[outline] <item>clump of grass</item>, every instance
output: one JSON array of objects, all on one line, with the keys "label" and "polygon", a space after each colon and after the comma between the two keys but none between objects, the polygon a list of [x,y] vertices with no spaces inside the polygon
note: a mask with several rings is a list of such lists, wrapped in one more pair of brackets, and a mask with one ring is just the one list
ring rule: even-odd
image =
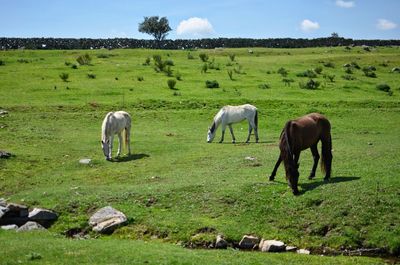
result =
[{"label": "clump of grass", "polygon": [[5,61],[4,60],[0,60],[0,66],[4,66],[5,65]]},{"label": "clump of grass", "polygon": [[238,65],[237,67],[234,67],[233,71],[237,74],[245,74],[245,70],[244,72],[242,65]]},{"label": "clump of grass", "polygon": [[199,56],[202,62],[207,62],[209,58],[207,54],[205,53],[200,53]]},{"label": "clump of grass", "polygon": [[96,75],[92,73],[88,73],[87,76],[89,79],[95,79],[96,77]]},{"label": "clump of grass", "polygon": [[80,65],[90,65],[92,59],[90,55],[86,53],[87,54],[81,55],[79,55],[76,60]]},{"label": "clump of grass", "polygon": [[76,64],[74,64],[70,67],[73,69],[78,69],[78,65]]},{"label": "clump of grass", "polygon": [[155,54],[157,55],[153,55],[154,67],[155,71],[158,72],[163,72],[166,65],[165,63],[162,59],[161,55]]},{"label": "clump of grass", "polygon": [[321,74],[323,70],[324,69],[320,66],[319,66],[315,68],[314,67],[314,72],[318,74]]},{"label": "clump of grass", "polygon": [[231,62],[234,62],[235,61],[235,57],[236,55],[232,53],[228,54],[229,59],[230,57]]},{"label": "clump of grass", "polygon": [[173,71],[171,67],[171,66],[168,65],[164,70],[164,72],[168,77],[172,77],[173,75]]},{"label": "clump of grass", "polygon": [[206,63],[204,63],[201,69],[201,73],[207,73],[208,69],[208,64]]},{"label": "clump of grass", "polygon": [[346,75],[342,75],[342,77],[343,79],[351,81],[351,80],[355,80],[356,78],[354,76],[347,74]]},{"label": "clump of grass", "polygon": [[138,76],[137,79],[137,81],[142,82],[140,81],[144,81],[144,80],[143,76]]},{"label": "clump of grass", "polygon": [[269,89],[270,87],[270,85],[266,83],[263,83],[257,86],[261,89]]},{"label": "clump of grass", "polygon": [[146,66],[150,65],[151,59],[150,57],[147,57],[145,61],[142,65]]},{"label": "clump of grass", "polygon": [[332,62],[326,62],[322,65],[324,65],[324,67],[331,68],[335,68],[335,64]]},{"label": "clump of grass", "polygon": [[363,67],[362,71],[363,71],[365,76],[372,78],[376,78],[377,76],[375,72],[373,72],[377,69],[373,70],[375,68],[367,67]]},{"label": "clump of grass", "polygon": [[313,70],[309,69],[305,71],[297,74],[296,76],[301,77],[316,78],[317,76],[317,75]]},{"label": "clump of grass", "polygon": [[68,82],[69,76],[69,74],[64,72],[59,75],[59,77],[63,80],[61,81]]},{"label": "clump of grass", "polygon": [[290,86],[291,84],[292,82],[293,84],[294,80],[290,78],[283,78],[282,81],[285,85],[286,86]]},{"label": "clump of grass", "polygon": [[174,64],[173,60],[169,59],[165,60],[165,65],[168,66],[174,66]]},{"label": "clump of grass", "polygon": [[28,63],[32,61],[26,59],[20,58],[22,59],[18,59],[17,62],[22,63]]},{"label": "clump of grass", "polygon": [[206,80],[205,85],[206,83],[206,88],[219,88],[219,83],[215,80]]},{"label": "clump of grass", "polygon": [[167,81],[168,86],[171,90],[175,90],[176,88],[175,89],[176,81],[175,79],[170,79],[168,80]]},{"label": "clump of grass", "polygon": [[181,96],[181,93],[178,91],[174,91],[173,96]]},{"label": "clump of grass", "polygon": [[301,82],[299,83],[299,87],[302,89],[306,89],[313,90],[318,89],[318,88],[320,85],[321,84],[317,81],[312,80],[314,79],[309,79],[309,81],[305,83]]},{"label": "clump of grass", "polygon": [[213,58],[212,61],[208,62],[208,67],[209,69],[220,70],[219,64],[215,63],[215,58]]},{"label": "clump of grass", "polygon": [[110,57],[111,55],[103,53],[96,55],[97,58],[101,58],[105,59]]},{"label": "clump of grass", "polygon": [[227,72],[230,79],[230,80],[234,81],[233,75],[233,71],[230,69],[228,69]]},{"label": "clump of grass", "polygon": [[178,70],[175,75],[175,76],[178,81],[182,81],[182,76],[180,72]]},{"label": "clump of grass", "polygon": [[335,76],[335,75],[328,74],[324,74],[323,77],[324,79],[330,81],[330,82],[334,82]]},{"label": "clump of grass", "polygon": [[189,52],[187,55],[187,59],[191,60],[195,59],[193,55]]},{"label": "clump of grass", "polygon": [[[285,68],[281,67],[280,67],[277,72],[277,73],[281,74],[282,77],[286,77],[288,74],[288,72]],[[268,75],[268,70],[267,73]]]},{"label": "clump of grass", "polygon": [[65,66],[69,66],[73,63],[66,61],[64,62]]}]

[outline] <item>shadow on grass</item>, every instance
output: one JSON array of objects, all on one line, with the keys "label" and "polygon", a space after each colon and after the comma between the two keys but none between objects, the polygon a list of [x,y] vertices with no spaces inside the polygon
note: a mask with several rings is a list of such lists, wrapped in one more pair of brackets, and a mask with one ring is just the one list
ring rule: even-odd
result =
[{"label": "shadow on grass", "polygon": [[118,162],[116,163],[123,162],[127,162],[136,160],[148,157],[150,156],[147,154],[139,153],[141,154],[133,154],[113,159],[112,162]]},{"label": "shadow on grass", "polygon": [[314,182],[306,183],[300,183],[299,186],[303,189],[300,191],[300,195],[313,190],[317,188],[322,185],[335,183],[346,182],[357,180],[361,179],[359,178],[361,177],[353,176],[339,176],[335,177],[331,177],[329,181],[325,181],[323,180]]}]

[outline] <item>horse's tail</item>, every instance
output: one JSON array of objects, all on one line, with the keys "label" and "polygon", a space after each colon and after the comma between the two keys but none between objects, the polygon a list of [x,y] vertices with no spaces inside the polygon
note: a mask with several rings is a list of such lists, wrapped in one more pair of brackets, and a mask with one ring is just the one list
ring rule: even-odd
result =
[{"label": "horse's tail", "polygon": [[255,111],[254,121],[255,127],[258,128],[258,110]]},{"label": "horse's tail", "polygon": [[325,174],[326,172],[326,176],[330,176],[331,172],[332,154],[332,142],[330,130],[330,125],[328,121],[327,126],[327,130],[324,134],[321,140],[322,144],[321,165],[321,169]]}]

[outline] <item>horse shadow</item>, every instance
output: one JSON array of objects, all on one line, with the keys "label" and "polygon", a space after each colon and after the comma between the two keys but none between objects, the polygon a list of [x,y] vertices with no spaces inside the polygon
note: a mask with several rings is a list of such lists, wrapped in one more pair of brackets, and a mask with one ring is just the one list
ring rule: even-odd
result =
[{"label": "horse shadow", "polygon": [[300,195],[301,195],[309,191],[311,191],[317,188],[322,185],[327,185],[335,183],[346,182],[357,180],[358,180],[362,177],[352,176],[338,176],[336,177],[332,177],[327,181],[321,180],[321,181],[305,183],[300,183],[299,186],[303,189],[300,191]]},{"label": "horse shadow", "polygon": [[121,157],[119,157],[113,158],[112,162],[120,163],[121,162],[127,162],[137,160],[144,158],[151,156],[150,155],[142,153],[138,154],[133,154]]}]

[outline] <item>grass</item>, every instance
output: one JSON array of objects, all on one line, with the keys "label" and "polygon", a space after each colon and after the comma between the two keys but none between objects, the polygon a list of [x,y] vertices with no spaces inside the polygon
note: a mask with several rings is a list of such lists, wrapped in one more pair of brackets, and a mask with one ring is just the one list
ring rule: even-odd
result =
[{"label": "grass", "polygon": [[[400,144],[398,134],[400,115],[399,76],[389,71],[400,64],[399,48],[380,48],[368,54],[357,47],[350,52],[340,48],[290,49],[255,49],[251,55],[245,49],[233,49],[190,51],[194,59],[189,60],[185,51],[122,50],[98,51],[1,51],[0,58],[6,63],[0,69],[0,106],[10,112],[0,119],[1,148],[16,155],[10,159],[0,161],[0,196],[17,203],[53,209],[60,214],[60,218],[47,235],[1,233],[0,249],[7,249],[6,264],[32,252],[41,254],[40,262],[54,263],[56,256],[70,256],[75,263],[102,263],[113,253],[118,253],[118,263],[157,263],[157,257],[165,257],[164,263],[262,263],[271,258],[271,263],[287,263],[294,259],[300,263],[364,264],[377,263],[381,260],[365,258],[299,256],[290,254],[274,255],[228,251],[185,250],[175,245],[188,243],[198,231],[207,227],[225,235],[228,241],[238,241],[245,233],[282,240],[289,244],[317,251],[324,247],[353,249],[363,247],[379,247],[395,255],[400,250],[399,209],[400,182],[399,177]],[[315,180],[306,180],[313,161],[310,152],[303,152],[300,161],[300,197],[294,197],[286,185],[283,168],[279,168],[275,183],[266,181],[278,156],[278,138],[285,121],[315,111],[325,114],[331,120],[333,139],[333,179],[325,185],[319,172]],[[259,108],[260,144],[244,144],[248,128],[245,122],[233,126],[238,144],[231,144],[228,132],[224,144],[206,144],[206,133],[214,115],[222,105],[250,103]],[[125,156],[111,163],[104,160],[100,147],[100,129],[106,112],[119,109],[130,112],[133,120],[132,143],[133,157]],[[61,235],[71,228],[85,228],[90,215],[96,209],[109,204],[124,212],[129,218],[128,224],[110,236],[101,236],[96,240],[77,241],[66,239]],[[314,79],[322,84],[315,90],[302,90],[295,84],[306,79],[295,76],[300,72],[330,63],[334,63],[335,68],[325,67],[322,73],[338,76],[345,74],[344,64],[355,61],[362,66],[376,65],[378,78],[367,78],[361,70],[352,69],[356,80],[337,79],[333,82],[325,82],[321,74]],[[169,77],[153,70],[153,60],[148,66],[142,63],[157,54],[174,62],[173,71],[181,74],[178,97],[165,85]],[[245,74],[236,75],[233,83],[227,74],[229,54],[235,54],[235,62],[240,64]],[[204,52],[224,69],[201,72],[202,62],[198,56]],[[92,59],[91,65],[83,65],[74,70],[64,64],[87,52]],[[278,71],[282,67],[287,70],[287,78],[294,79],[295,85],[285,86]],[[218,80],[220,88],[211,90],[204,87],[205,80]],[[388,84],[393,90],[392,96],[375,88],[380,83]],[[92,158],[92,166],[80,165],[78,160],[85,157]],[[61,72],[69,73],[69,82],[65,83],[58,77]],[[259,89],[260,83],[268,83],[270,89]],[[95,79],[86,78],[89,71],[97,74]],[[244,160],[246,156],[256,157],[255,161]],[[378,66],[382,62],[389,62],[387,67]],[[17,61],[22,58],[29,62],[22,64]]]}]

